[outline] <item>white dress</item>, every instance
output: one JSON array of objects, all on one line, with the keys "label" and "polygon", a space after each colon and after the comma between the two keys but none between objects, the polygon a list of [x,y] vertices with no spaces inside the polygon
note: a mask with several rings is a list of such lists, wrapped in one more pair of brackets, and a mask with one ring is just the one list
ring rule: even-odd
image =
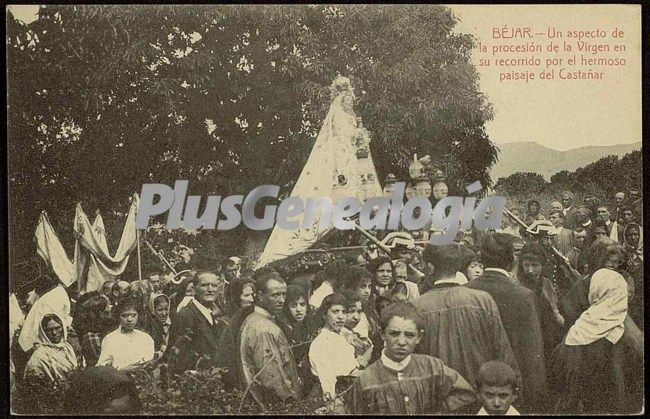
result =
[{"label": "white dress", "polygon": [[154,342],[150,335],[145,332],[135,329],[131,332],[123,333],[121,326],[114,331],[106,335],[102,341],[101,348],[101,352],[97,364],[98,366],[105,365],[111,365],[119,370],[140,362],[146,362],[152,360],[154,355]]},{"label": "white dress", "polygon": [[354,347],[341,335],[333,332],[324,327],[319,334],[313,341],[310,346],[309,353],[309,357],[312,373],[318,377],[323,391],[324,396],[334,398],[336,382],[338,376],[347,376],[359,365],[356,359]]}]

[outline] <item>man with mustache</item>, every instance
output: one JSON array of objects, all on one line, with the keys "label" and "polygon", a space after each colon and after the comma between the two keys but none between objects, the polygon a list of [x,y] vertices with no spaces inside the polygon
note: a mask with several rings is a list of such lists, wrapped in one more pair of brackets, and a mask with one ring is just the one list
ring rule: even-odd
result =
[{"label": "man with mustache", "polygon": [[606,229],[607,236],[618,243],[623,243],[623,233],[624,229],[620,227],[617,221],[612,221],[611,213],[610,210],[611,206],[607,204],[600,204],[597,208],[596,215],[596,219],[595,224],[602,227]]},{"label": "man with mustache", "polygon": [[192,300],[176,314],[170,330],[169,343],[165,356],[175,371],[196,370],[198,366],[208,367],[216,364],[219,348],[219,336],[225,327],[225,323],[217,318],[221,311],[217,306],[216,301],[224,289],[224,285],[215,272],[204,270],[196,273],[193,278],[195,294]]}]

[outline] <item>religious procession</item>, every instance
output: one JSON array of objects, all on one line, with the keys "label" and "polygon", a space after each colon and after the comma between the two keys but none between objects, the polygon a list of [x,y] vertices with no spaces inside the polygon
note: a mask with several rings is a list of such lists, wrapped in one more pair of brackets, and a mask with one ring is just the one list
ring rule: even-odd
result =
[{"label": "religious procession", "polygon": [[[382,218],[389,227],[364,229],[359,214],[346,217],[352,228],[339,230],[330,222],[292,230],[276,224],[253,251],[236,237],[243,227],[221,241],[217,237],[228,232],[181,228],[174,241],[175,254],[163,214],[153,217],[147,229],[135,228],[141,203],[140,188],[119,189],[114,196],[130,196],[128,210],[123,198],[118,212],[96,211],[93,219],[85,213],[83,199],[60,210],[47,200],[31,202],[38,216],[24,222],[31,239],[26,245],[25,281],[9,288],[10,399],[13,414],[120,415],[296,414],[435,415],[638,414],[644,410],[644,314],[643,215],[641,189],[636,184],[616,185],[616,192],[555,189],[546,198],[508,196],[500,206],[494,198],[502,191],[463,166],[451,154],[425,144],[386,156],[373,143],[380,140],[362,115],[370,112],[358,78],[337,73],[327,82],[325,116],[314,125],[315,137],[293,171],[280,171],[279,155],[258,155],[249,170],[272,184],[283,176],[294,177],[281,187],[283,198],[354,197],[364,203],[386,197],[393,210],[411,211],[414,219],[426,219],[421,228],[408,228],[373,206],[372,216]],[[68,19],[100,19],[104,9],[41,8],[38,23],[58,14]],[[431,244],[451,230],[456,232],[450,244]],[[178,210],[191,220],[190,198]],[[442,226],[424,212],[439,213],[447,224]],[[343,19],[318,7],[307,12],[326,12],[327,19]],[[462,196],[456,208],[448,203],[452,194]],[[72,230],[63,225],[74,207]],[[223,135],[218,120],[213,121],[215,135]],[[246,132],[255,126],[251,117],[242,129]],[[408,206],[415,197],[428,205]],[[487,227],[486,219],[499,221]]]}]

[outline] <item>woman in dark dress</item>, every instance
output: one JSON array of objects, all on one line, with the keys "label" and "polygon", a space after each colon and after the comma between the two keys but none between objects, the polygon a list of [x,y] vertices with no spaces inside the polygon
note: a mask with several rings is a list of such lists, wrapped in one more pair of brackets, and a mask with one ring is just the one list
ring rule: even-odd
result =
[{"label": "woman in dark dress", "polygon": [[[555,348],[550,365],[550,382],[555,384],[558,397],[555,413],[595,414],[628,414],[640,411],[643,400],[643,354],[634,343],[640,332],[627,316],[627,284],[623,276],[615,270],[620,267],[622,251],[621,246],[606,237],[593,243],[589,255],[589,272],[587,298],[588,306],[571,325],[564,341]],[[585,302],[584,293],[586,281],[578,281],[569,294],[575,299],[571,304],[566,304],[565,309],[580,309]],[[575,316],[567,312],[566,320],[569,325]]]},{"label": "woman in dark dress", "polygon": [[520,284],[532,290],[535,294],[537,307],[540,319],[540,324],[544,341],[544,348],[547,358],[557,345],[561,342],[564,336],[563,330],[564,320],[559,310],[559,302],[558,293],[552,281],[546,276],[548,260],[547,260],[541,244],[537,243],[529,243],[523,246],[518,262],[517,274],[517,278]]}]

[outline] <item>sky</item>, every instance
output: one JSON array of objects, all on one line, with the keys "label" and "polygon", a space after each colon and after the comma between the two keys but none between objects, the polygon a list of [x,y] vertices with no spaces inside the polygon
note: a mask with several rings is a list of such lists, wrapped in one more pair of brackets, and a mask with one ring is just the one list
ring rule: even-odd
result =
[{"label": "sky", "polygon": [[[609,145],[641,142],[641,10],[639,5],[455,5],[449,6],[460,21],[455,28],[456,32],[473,34],[478,41],[491,46],[493,27],[531,27],[536,32],[544,32],[550,26],[563,30],[591,30],[597,28],[607,29],[607,41],[611,41],[609,35],[615,27],[624,31],[624,40],[627,50],[623,55],[627,62],[627,66],[608,69],[604,80],[533,80],[526,83],[519,81],[499,81],[499,73],[504,71],[497,67],[479,67],[479,52],[474,50],[472,59],[480,75],[480,87],[494,107],[495,117],[485,126],[492,141],[497,144],[525,141],[533,141],[556,150],[565,150],[591,145]],[[10,6],[15,16],[28,23],[36,19],[37,5]],[[527,57],[530,53],[520,53],[512,56]],[[547,40],[536,38],[543,46]],[[593,42],[603,41],[596,38]]]},{"label": "sky", "polygon": [[[608,145],[641,142],[641,10],[639,5],[454,5],[449,6],[460,21],[455,28],[456,32],[473,34],[479,42],[487,44],[496,42],[492,37],[493,27],[532,27],[534,33],[544,31],[550,26],[567,31],[572,30],[591,30],[597,28],[607,28],[608,41],[610,33],[616,27],[623,30],[627,48],[625,55],[628,65],[610,70],[603,80],[532,80],[527,83],[516,81],[499,82],[500,67],[478,67],[478,53],[475,48],[472,59],[480,75],[480,87],[495,108],[495,118],[485,126],[492,141],[498,144],[511,142],[532,141],[557,150],[565,150],[590,145]],[[528,57],[531,53],[520,53],[517,57]],[[540,39],[543,46],[549,39]]]}]

